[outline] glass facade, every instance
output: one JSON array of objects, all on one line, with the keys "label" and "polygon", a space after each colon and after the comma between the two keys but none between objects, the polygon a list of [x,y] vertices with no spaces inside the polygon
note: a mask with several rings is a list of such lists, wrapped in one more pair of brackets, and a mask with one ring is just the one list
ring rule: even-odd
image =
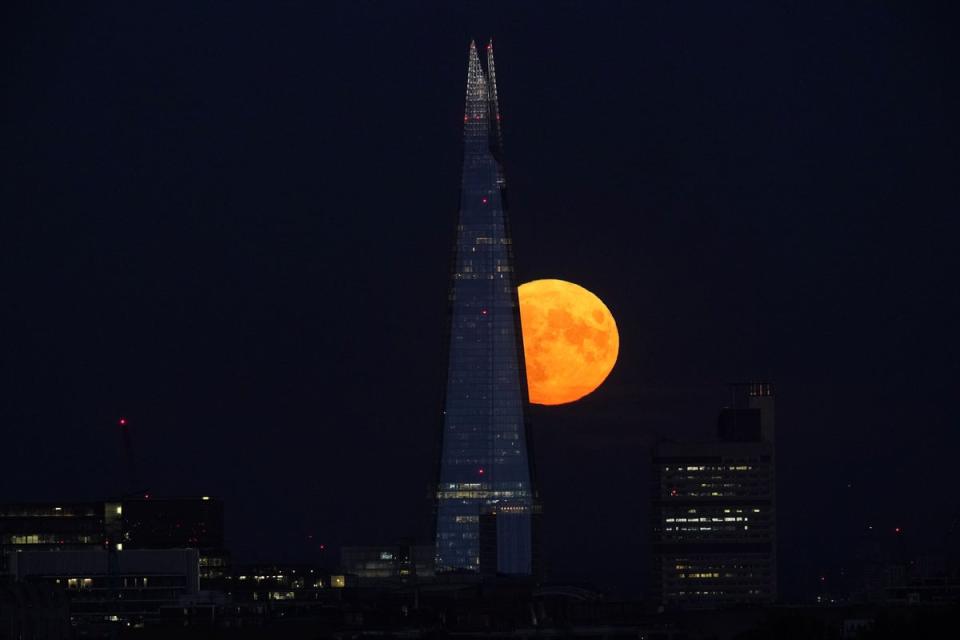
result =
[{"label": "glass facade", "polygon": [[[439,481],[437,490],[436,565],[437,572],[463,571],[480,572],[482,564],[501,574],[530,574],[533,570],[533,522],[534,490],[525,412],[528,401],[518,303],[501,155],[502,145],[492,45],[487,45],[487,71],[483,70],[475,45],[471,42],[464,121],[464,155],[460,205],[449,298],[449,348]],[[481,550],[493,557],[481,564]]]}]

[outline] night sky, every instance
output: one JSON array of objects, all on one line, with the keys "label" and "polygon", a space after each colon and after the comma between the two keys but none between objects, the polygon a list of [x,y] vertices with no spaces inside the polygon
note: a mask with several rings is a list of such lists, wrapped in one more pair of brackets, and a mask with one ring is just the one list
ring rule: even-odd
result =
[{"label": "night sky", "polygon": [[533,408],[536,459],[545,513],[545,557],[554,577],[639,593],[646,589],[650,446],[656,437],[711,438],[730,381],[767,379],[776,383],[781,586],[786,597],[805,597],[849,565],[867,524],[887,532],[900,525],[912,554],[936,552],[960,504],[954,492],[960,428],[958,369],[958,96],[953,22],[942,4],[862,2],[301,2],[30,3],[0,15],[0,158],[0,372],[0,501],[99,499],[125,489],[117,418],[129,419],[141,483],[157,495],[214,495],[226,501],[229,546],[238,560],[335,561],[341,544],[388,543],[408,535],[428,542],[444,376],[443,345],[449,257],[457,214],[467,42],[495,37],[518,279],[564,278],[585,286],[606,301],[621,329],[621,357],[606,384],[579,404]]}]

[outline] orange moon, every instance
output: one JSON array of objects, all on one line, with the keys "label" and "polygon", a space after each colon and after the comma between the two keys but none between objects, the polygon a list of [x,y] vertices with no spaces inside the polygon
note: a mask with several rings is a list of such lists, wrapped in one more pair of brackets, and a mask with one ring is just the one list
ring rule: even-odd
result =
[{"label": "orange moon", "polygon": [[615,365],[619,348],[619,335],[613,316],[605,304],[595,295],[581,286],[563,280],[545,279],[528,282],[518,287],[518,291],[529,397],[531,404],[555,405],[573,402],[594,391],[607,377]]}]

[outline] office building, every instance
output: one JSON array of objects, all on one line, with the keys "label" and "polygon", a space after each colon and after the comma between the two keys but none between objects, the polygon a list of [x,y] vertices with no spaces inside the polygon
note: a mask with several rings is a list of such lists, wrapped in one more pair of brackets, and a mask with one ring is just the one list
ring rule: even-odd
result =
[{"label": "office building", "polygon": [[115,550],[194,548],[199,550],[200,576],[205,582],[222,577],[228,569],[228,555],[224,549],[223,530],[223,502],[208,497],[192,498],[161,498],[139,496],[131,498],[94,502],[20,503],[0,504],[0,573],[9,572],[9,556],[15,552]]},{"label": "office building", "polygon": [[[470,44],[464,125],[464,154],[460,204],[449,294],[449,339],[446,392],[443,413],[442,447],[436,502],[436,572],[481,572],[481,546],[494,550],[488,573],[530,575],[535,568],[534,521],[535,491],[526,413],[528,403],[519,308],[502,160],[501,114],[499,110],[492,43],[486,46],[487,67],[484,71],[474,42]],[[481,527],[481,518],[493,520],[494,527]],[[492,532],[481,542],[481,530]]]},{"label": "office building", "polygon": [[772,385],[765,383],[733,385],[734,397],[730,406],[722,410],[718,422],[718,440],[699,443],[659,443],[654,448],[652,469],[653,479],[652,528],[653,556],[653,581],[655,596],[666,608],[717,608],[736,605],[771,603],[777,598],[775,485],[774,466],[774,397]]}]

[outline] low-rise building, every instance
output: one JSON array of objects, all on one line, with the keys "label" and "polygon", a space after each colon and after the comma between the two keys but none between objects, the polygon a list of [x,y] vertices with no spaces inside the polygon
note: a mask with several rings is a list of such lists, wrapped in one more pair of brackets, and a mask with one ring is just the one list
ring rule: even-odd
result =
[{"label": "low-rise building", "polygon": [[381,546],[350,546],[341,548],[341,567],[345,573],[356,575],[363,584],[380,581],[391,582],[408,582],[433,578],[435,550],[433,545],[396,544]]},{"label": "low-rise building", "polygon": [[161,607],[175,605],[184,597],[196,595],[199,590],[199,555],[197,549],[128,550],[96,550],[48,551],[26,550],[9,555],[9,572],[18,583],[39,584],[64,589],[69,597],[70,616],[75,623],[120,622],[142,623],[158,617]]}]

